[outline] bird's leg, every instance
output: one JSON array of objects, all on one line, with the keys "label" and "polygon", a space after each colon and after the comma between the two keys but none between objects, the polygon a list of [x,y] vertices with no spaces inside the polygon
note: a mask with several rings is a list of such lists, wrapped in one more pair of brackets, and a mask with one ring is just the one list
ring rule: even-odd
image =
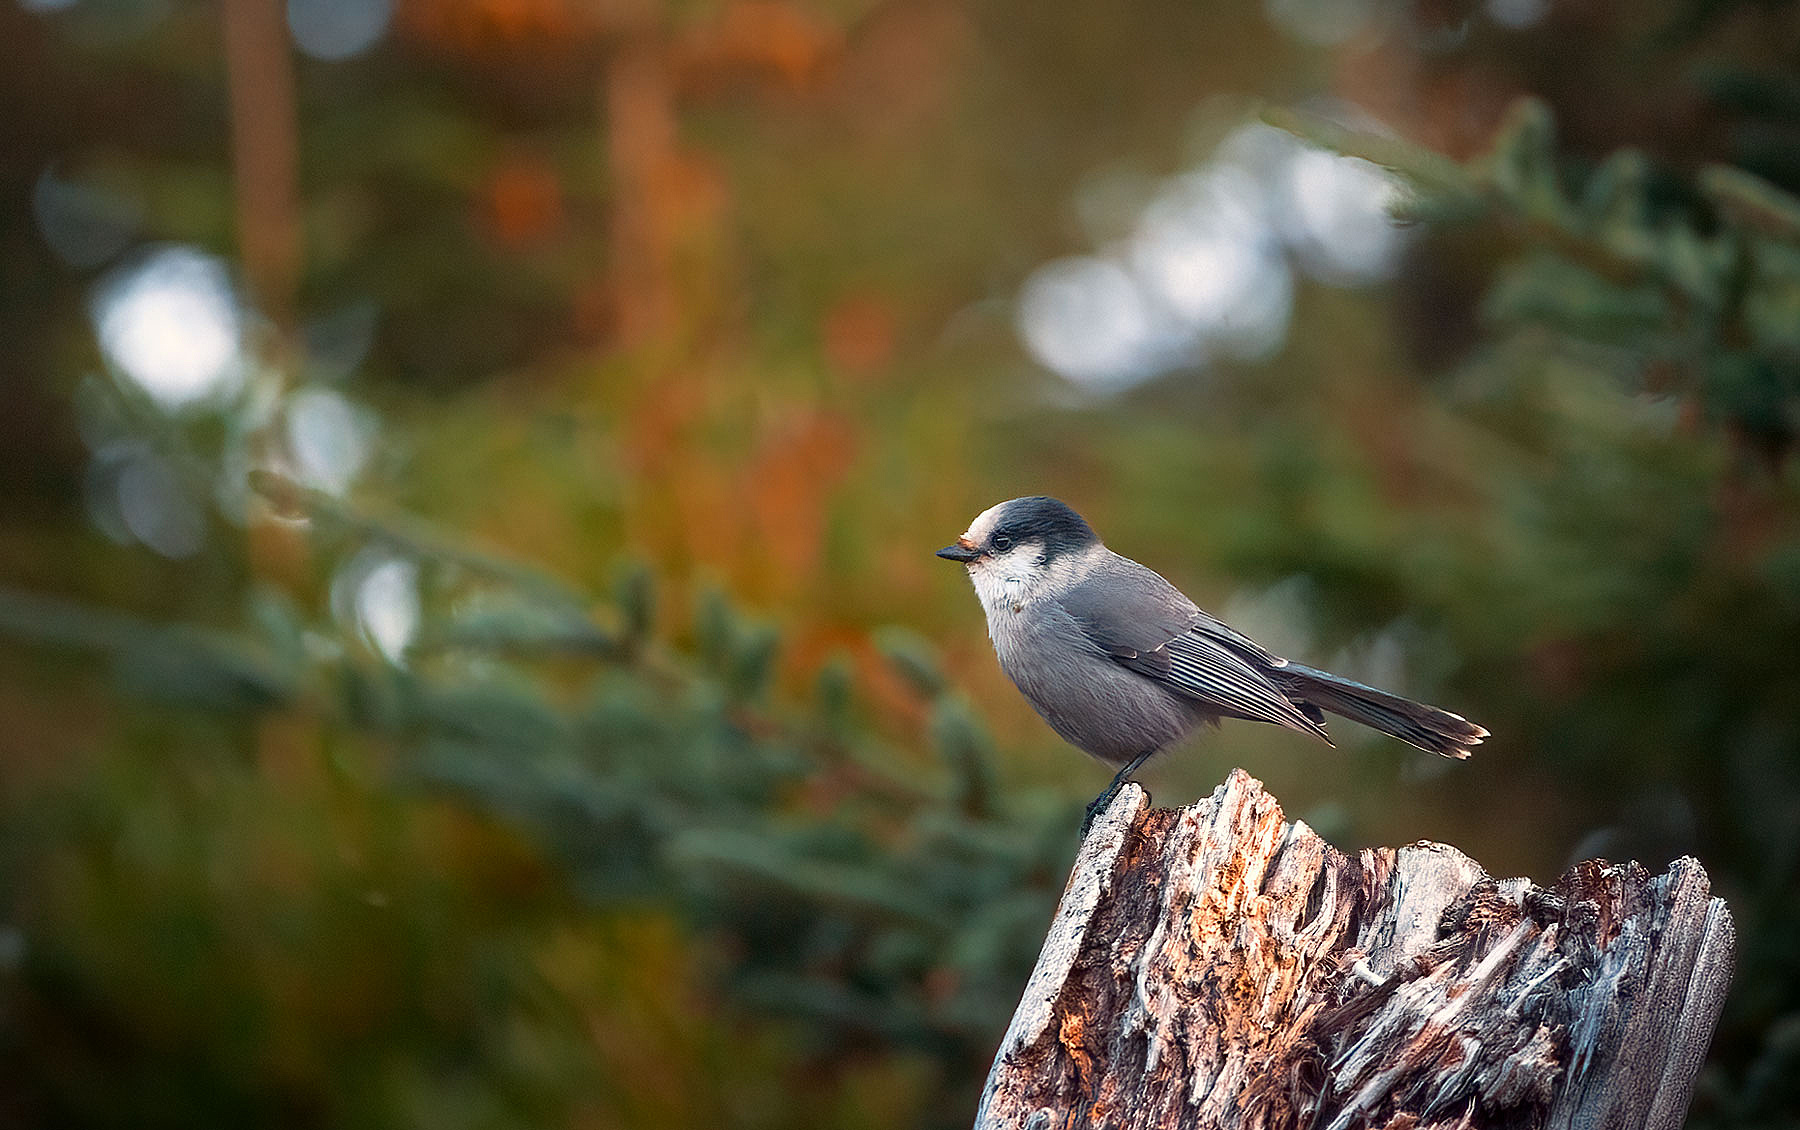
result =
[{"label": "bird's leg", "polygon": [[1158,751],[1152,749],[1139,754],[1119,770],[1107,788],[1086,807],[1081,833],[1084,837],[1099,814],[1106,809],[1123,785],[1129,781],[1133,773]]}]

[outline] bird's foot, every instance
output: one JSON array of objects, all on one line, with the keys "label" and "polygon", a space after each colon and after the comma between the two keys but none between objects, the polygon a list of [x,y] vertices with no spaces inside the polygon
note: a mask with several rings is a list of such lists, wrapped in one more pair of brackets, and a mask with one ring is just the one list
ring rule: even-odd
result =
[{"label": "bird's foot", "polygon": [[1099,815],[1106,809],[1117,794],[1119,786],[1116,782],[1086,806],[1080,830],[1080,836],[1084,839]]},{"label": "bird's foot", "polygon": [[1086,806],[1080,836],[1084,839],[1095,820],[1108,807],[1122,787],[1131,780],[1132,775],[1157,751],[1153,749],[1144,752],[1133,758],[1121,768],[1104,791]]}]

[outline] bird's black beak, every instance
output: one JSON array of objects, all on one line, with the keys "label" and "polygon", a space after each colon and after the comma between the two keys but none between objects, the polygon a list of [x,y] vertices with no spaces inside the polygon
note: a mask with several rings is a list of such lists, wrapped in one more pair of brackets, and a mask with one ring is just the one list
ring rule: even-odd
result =
[{"label": "bird's black beak", "polygon": [[980,551],[960,540],[937,551],[935,556],[965,564],[974,560],[980,556]]}]

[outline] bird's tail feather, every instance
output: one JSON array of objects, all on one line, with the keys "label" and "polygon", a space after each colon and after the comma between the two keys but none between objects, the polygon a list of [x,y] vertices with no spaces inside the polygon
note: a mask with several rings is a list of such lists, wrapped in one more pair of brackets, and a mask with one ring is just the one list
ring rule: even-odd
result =
[{"label": "bird's tail feather", "polygon": [[1429,752],[1456,759],[1467,759],[1471,748],[1488,736],[1488,731],[1456,714],[1403,698],[1336,675],[1291,662],[1268,671],[1270,677],[1287,697],[1358,722]]}]

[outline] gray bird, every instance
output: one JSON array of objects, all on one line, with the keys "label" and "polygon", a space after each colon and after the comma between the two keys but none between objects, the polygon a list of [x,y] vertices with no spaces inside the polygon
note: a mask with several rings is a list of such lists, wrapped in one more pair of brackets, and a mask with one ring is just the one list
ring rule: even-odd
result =
[{"label": "gray bird", "polygon": [[1438,755],[1462,760],[1489,732],[1458,715],[1281,658],[1204,611],[1155,571],[1109,550],[1080,515],[1057,499],[1035,495],[1001,503],[980,514],[957,541],[936,554],[964,564],[983,607],[1000,665],[1050,727],[1071,744],[1120,769],[1110,785],[1087,809],[1088,823],[1151,756],[1203,726],[1227,717],[1272,723],[1330,742],[1323,712],[1340,715]]}]

